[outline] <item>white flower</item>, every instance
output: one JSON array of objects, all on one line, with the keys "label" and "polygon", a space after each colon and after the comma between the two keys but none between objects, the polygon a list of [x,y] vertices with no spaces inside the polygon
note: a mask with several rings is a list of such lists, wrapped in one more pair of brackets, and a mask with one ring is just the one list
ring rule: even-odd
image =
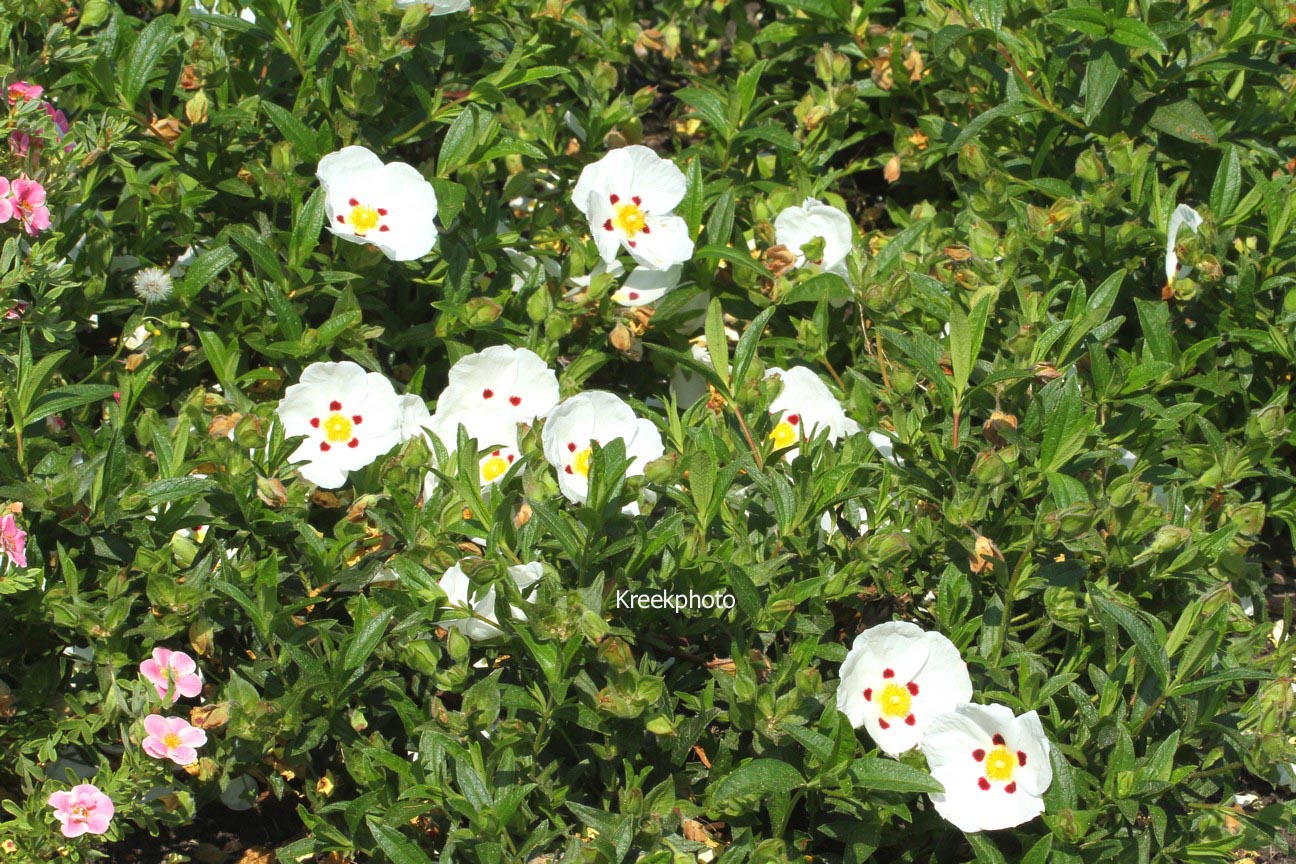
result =
[{"label": "white flower", "polygon": [[[690,407],[709,393],[709,383],[704,375],[686,368],[678,364],[673,370],[670,382],[670,387],[680,408]],[[714,368],[707,345],[705,336],[699,336],[691,340],[690,352],[693,359],[706,367]]]},{"label": "white flower", "polygon": [[[842,515],[849,520],[854,510],[854,527],[860,536],[867,534],[870,528],[867,510],[863,507],[858,506],[853,508],[847,507]],[[820,526],[829,538],[838,533],[837,514],[831,509],[822,513]]]},{"label": "white flower", "polygon": [[892,440],[885,434],[871,430],[867,435],[868,439],[885,462],[897,467],[905,465],[904,460],[895,454]]},{"label": "white flower", "polygon": [[429,419],[430,415],[426,404],[419,395],[407,393],[398,398],[398,405],[397,426],[399,433],[399,442],[403,444],[422,432],[425,422]]},{"label": "white flower", "polygon": [[317,177],[325,192],[328,227],[338,237],[353,242],[374,244],[391,260],[406,261],[419,259],[433,249],[437,234],[434,220],[439,205],[433,188],[416,168],[400,162],[385,164],[373,153],[362,146],[349,146],[322,157],[317,168]]},{"label": "white flower", "polygon": [[[1191,230],[1196,233],[1202,222],[1202,217],[1193,209],[1187,205],[1180,203],[1173,212],[1168,225],[1165,268],[1167,284],[1173,283],[1179,268],[1179,263],[1176,247],[1178,234],[1185,225]],[[1184,275],[1188,275],[1189,270],[1185,270]]]},{"label": "white flower", "polygon": [[471,0],[395,0],[394,4],[395,8],[405,9],[416,6],[423,6],[427,8],[429,16],[439,16],[468,10],[471,5]]},{"label": "white flower", "polygon": [[783,456],[790,462],[800,450],[794,446],[797,442],[812,438],[822,430],[827,430],[829,442],[834,444],[844,436],[859,431],[858,424],[846,416],[841,405],[824,383],[807,367],[794,367],[787,370],[771,368],[766,371],[765,378],[777,376],[782,379],[783,387],[768,409],[771,415],[783,415],[769,436],[777,450],[792,447]]},{"label": "white flower", "polygon": [[142,347],[149,339],[151,335],[146,325],[140,324],[128,335],[123,338],[122,343],[125,348],[130,351],[135,351]]},{"label": "white flower", "polygon": [[300,382],[288,387],[276,412],[283,423],[286,437],[307,436],[289,459],[306,462],[298,469],[303,478],[323,488],[336,488],[345,484],[348,472],[367,466],[400,442],[400,424],[401,408],[391,383],[380,373],[368,373],[353,361],[313,363],[303,371]]},{"label": "white flower", "polygon": [[[448,603],[444,608],[466,610],[474,616],[436,622],[442,627],[459,630],[471,640],[482,640],[494,638],[504,634],[495,621],[496,589],[493,585],[483,592],[479,589],[475,590],[467,575],[462,571],[462,561],[447,570],[438,583],[447,595]],[[543,577],[543,569],[539,561],[507,567],[508,572],[528,601],[535,592],[525,592]],[[516,606],[510,606],[514,620],[527,620],[524,612]]]},{"label": "white flower", "polygon": [[[479,483],[482,488],[489,487],[502,478],[520,456],[517,428],[517,420],[513,414],[494,408],[463,406],[438,411],[423,424],[428,433],[438,439],[452,458],[457,450],[459,427],[463,427],[470,438],[476,441],[479,449],[492,448],[479,458]],[[429,474],[425,483],[425,495],[430,495],[437,482],[435,475]]]},{"label": "white flower", "polygon": [[683,172],[670,161],[660,158],[650,149],[641,145],[632,145],[612,151],[602,159],[584,168],[573,192],[573,203],[588,219],[601,256],[609,264],[616,260],[619,248],[624,247],[636,261],[653,269],[665,270],[692,257],[693,245],[685,221],[672,212],[684,196],[687,185]]},{"label": "white flower", "polygon": [[956,646],[940,633],[924,630],[910,622],[888,622],[864,630],[857,636],[841,669],[841,679],[837,693],[837,706],[849,719],[854,727],[864,726],[879,748],[890,755],[897,756],[916,746],[937,717],[972,697],[972,686],[967,668]]},{"label": "white flower", "polygon": [[920,744],[932,776],[942,784],[945,792],[931,794],[932,803],[942,816],[964,832],[971,832],[1009,828],[1026,822],[1045,811],[1042,796],[1051,783],[1050,745],[1035,711],[1016,717],[1006,706],[963,704],[933,721]]},{"label": "white flower", "polygon": [[[542,436],[545,458],[556,469],[559,486],[565,497],[576,503],[585,503],[588,493],[588,481],[594,444],[604,446],[618,437],[624,442],[625,452],[632,460],[626,470],[628,476],[641,476],[647,463],[664,455],[664,446],[659,432],[651,421],[636,417],[630,406],[614,394],[603,391],[586,391],[563,401],[547,418]],[[627,510],[634,513],[638,508],[630,506]]]},{"label": "white flower", "polygon": [[[682,264],[676,264],[664,270],[660,270],[645,266],[637,267],[626,276],[620,287],[610,295],[612,300],[624,307],[637,307],[647,305],[659,300],[679,285],[683,270]],[[621,278],[627,271],[617,259],[609,263],[600,260],[587,274],[568,280],[581,289],[588,288],[593,279],[607,273],[614,278]]]},{"label": "white flower", "polygon": [[198,253],[192,245],[186,247],[184,251],[176,258],[168,272],[171,277],[175,278],[179,278],[183,276],[189,267],[198,256]]},{"label": "white flower", "polygon": [[134,291],[139,299],[146,303],[151,303],[164,301],[171,295],[173,288],[173,281],[168,272],[156,267],[150,267],[138,271],[133,278]]},{"label": "white flower", "polygon": [[807,262],[801,248],[810,243],[817,237],[822,238],[824,242],[822,257],[810,263],[819,266],[823,271],[836,274],[849,281],[846,259],[852,248],[853,223],[846,213],[812,198],[806,198],[800,206],[789,207],[780,212],[774,222],[777,243],[784,246],[796,255],[796,267],[803,267]]},{"label": "white flower", "polygon": [[494,409],[520,423],[529,423],[546,415],[559,403],[559,387],[556,375],[538,355],[528,349],[505,346],[493,346],[463,357],[453,365],[448,374],[448,385],[437,400],[437,412]]}]

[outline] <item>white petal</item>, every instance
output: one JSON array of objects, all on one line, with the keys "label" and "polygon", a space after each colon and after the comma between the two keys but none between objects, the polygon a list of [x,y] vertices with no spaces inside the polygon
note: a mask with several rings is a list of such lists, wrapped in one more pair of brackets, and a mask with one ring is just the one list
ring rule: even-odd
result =
[{"label": "white petal", "polygon": [[799,206],[786,208],[775,218],[776,243],[785,246],[797,256],[796,266],[805,266],[806,260],[800,248],[818,237],[824,239],[823,259],[815,263],[824,270],[846,277],[844,262],[852,248],[853,224],[849,216],[842,211],[822,203],[812,198],[808,198]]},{"label": "white petal", "polygon": [[456,362],[449,372],[447,386],[438,399],[438,411],[444,406],[451,410],[483,408],[497,409],[513,416],[517,422],[529,423],[548,414],[559,401],[559,387],[556,375],[540,357],[528,349],[508,346],[493,346],[467,356]]},{"label": "white petal", "polygon": [[652,269],[665,270],[692,258],[695,245],[689,236],[687,224],[682,217],[669,215],[665,216],[649,216],[646,220],[647,228],[632,239],[625,239],[626,249],[637,262]]},{"label": "white petal", "polygon": [[1179,204],[1173,212],[1169,221],[1167,233],[1166,260],[1165,268],[1167,283],[1173,282],[1179,267],[1176,249],[1178,235],[1182,227],[1186,226],[1195,233],[1199,228],[1202,222],[1202,217],[1194,210],[1186,204]]},{"label": "white petal", "polygon": [[624,281],[619,289],[610,296],[614,301],[626,307],[637,307],[653,303],[678,286],[684,269],[678,264],[665,270],[642,267],[636,267]]},{"label": "white petal", "polygon": [[887,462],[897,467],[905,464],[903,459],[895,455],[892,439],[882,433],[871,430],[868,434],[868,439],[878,452],[883,461]]}]

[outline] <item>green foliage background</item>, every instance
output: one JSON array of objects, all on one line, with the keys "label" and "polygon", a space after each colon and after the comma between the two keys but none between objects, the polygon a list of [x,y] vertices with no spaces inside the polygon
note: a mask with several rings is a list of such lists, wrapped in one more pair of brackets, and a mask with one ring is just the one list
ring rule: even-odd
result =
[{"label": "green foliage background", "polygon": [[[30,245],[0,234],[0,306],[31,304],[20,320],[0,320],[0,500],[22,502],[33,568],[0,581],[0,675],[16,713],[0,724],[1,833],[29,860],[75,860],[93,853],[58,837],[44,800],[68,781],[55,758],[87,762],[119,807],[113,835],[205,824],[232,783],[255,782],[263,812],[289,813],[279,860],[335,852],[404,864],[444,861],[692,861],[704,848],[685,820],[707,823],[725,861],[1215,862],[1284,841],[1293,808],[1268,796],[1279,764],[1294,761],[1292,666],[1290,599],[1270,586],[1292,564],[1296,235],[1293,6],[1273,2],[873,1],[480,2],[471,13],[431,18],[382,3],[249,0],[256,24],[222,0],[215,13],[107,0],[4,0],[0,78],[37,80],[73,120],[74,152],[42,155],[55,228]],[[599,451],[590,506],[568,506],[538,456],[484,502],[472,483],[446,484],[421,507],[422,441],[375,463],[337,496],[309,496],[272,416],[278,397],[311,361],[350,358],[431,399],[463,353],[502,342],[529,347],[559,367],[564,393],[600,386],[644,402],[664,431],[669,455],[648,472],[660,502],[649,517],[622,516],[621,451]],[[1040,712],[1056,753],[1047,815],[1014,831],[965,838],[931,811],[921,757],[887,761],[834,710],[837,667],[860,628],[900,616],[943,631],[965,652],[980,698]],[[567,194],[581,167],[622,142],[646,142],[684,167],[692,187],[682,207],[700,251],[650,320],[612,305],[600,280],[577,297],[539,271],[513,294],[507,246],[552,259],[569,278],[598,259]],[[421,168],[441,199],[438,249],[421,264],[399,264],[323,233],[314,166],[324,153],[353,142]],[[149,691],[134,670],[155,643],[196,652],[217,706],[229,709],[196,774],[168,780],[129,746]],[[814,366],[867,429],[893,430],[904,465],[883,463],[863,435],[771,461],[764,366]],[[440,574],[484,537],[483,580],[537,557],[552,571],[528,609],[501,644],[485,645],[437,632]],[[859,226],[852,292],[834,276],[774,277],[753,254],[773,244],[772,216],[810,194],[844,207]],[[687,356],[704,293],[717,301],[706,327],[717,362],[717,409],[669,404],[666,378]],[[731,591],[738,608],[686,614],[612,608],[615,589]],[[134,266],[168,266],[190,244],[202,250],[167,303],[144,307],[130,291]],[[1193,274],[1162,292],[1166,221],[1176,202],[1196,206],[1206,223],[1180,245]],[[863,507],[872,530],[824,532],[820,514]],[[979,535],[1003,554],[978,573],[969,564]],[[1267,796],[1245,815],[1228,804],[1246,789]],[[130,365],[124,339],[143,324],[149,337]],[[995,410],[1018,420],[992,437],[981,428]],[[63,654],[65,646],[94,647],[92,663]],[[210,523],[201,545],[174,532]],[[1139,454],[1132,473],[1117,466],[1121,447]]]}]

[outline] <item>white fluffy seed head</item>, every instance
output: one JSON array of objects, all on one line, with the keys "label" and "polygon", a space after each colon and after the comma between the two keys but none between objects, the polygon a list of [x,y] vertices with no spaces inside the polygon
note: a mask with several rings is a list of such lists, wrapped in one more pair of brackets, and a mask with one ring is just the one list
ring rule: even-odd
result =
[{"label": "white fluffy seed head", "polygon": [[151,303],[163,301],[171,295],[173,288],[173,279],[166,271],[156,267],[149,267],[136,272],[133,281],[134,290],[139,299],[146,303]]}]

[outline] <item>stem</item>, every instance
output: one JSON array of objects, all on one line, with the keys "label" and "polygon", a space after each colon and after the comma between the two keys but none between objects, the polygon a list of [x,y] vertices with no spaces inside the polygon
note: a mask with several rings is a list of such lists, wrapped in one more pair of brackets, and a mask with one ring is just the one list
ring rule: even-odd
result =
[{"label": "stem", "polygon": [[1022,572],[1034,549],[1034,540],[1032,539],[1021,554],[1010,578],[1004,600],[1003,617],[1003,625],[1000,630],[992,656],[992,661],[997,663],[1001,656],[1011,618],[1011,612],[1015,591]]},{"label": "stem", "polygon": [[764,463],[758,449],[755,444],[748,427],[741,413],[735,405],[733,411],[756,462],[758,469],[763,471]]}]

